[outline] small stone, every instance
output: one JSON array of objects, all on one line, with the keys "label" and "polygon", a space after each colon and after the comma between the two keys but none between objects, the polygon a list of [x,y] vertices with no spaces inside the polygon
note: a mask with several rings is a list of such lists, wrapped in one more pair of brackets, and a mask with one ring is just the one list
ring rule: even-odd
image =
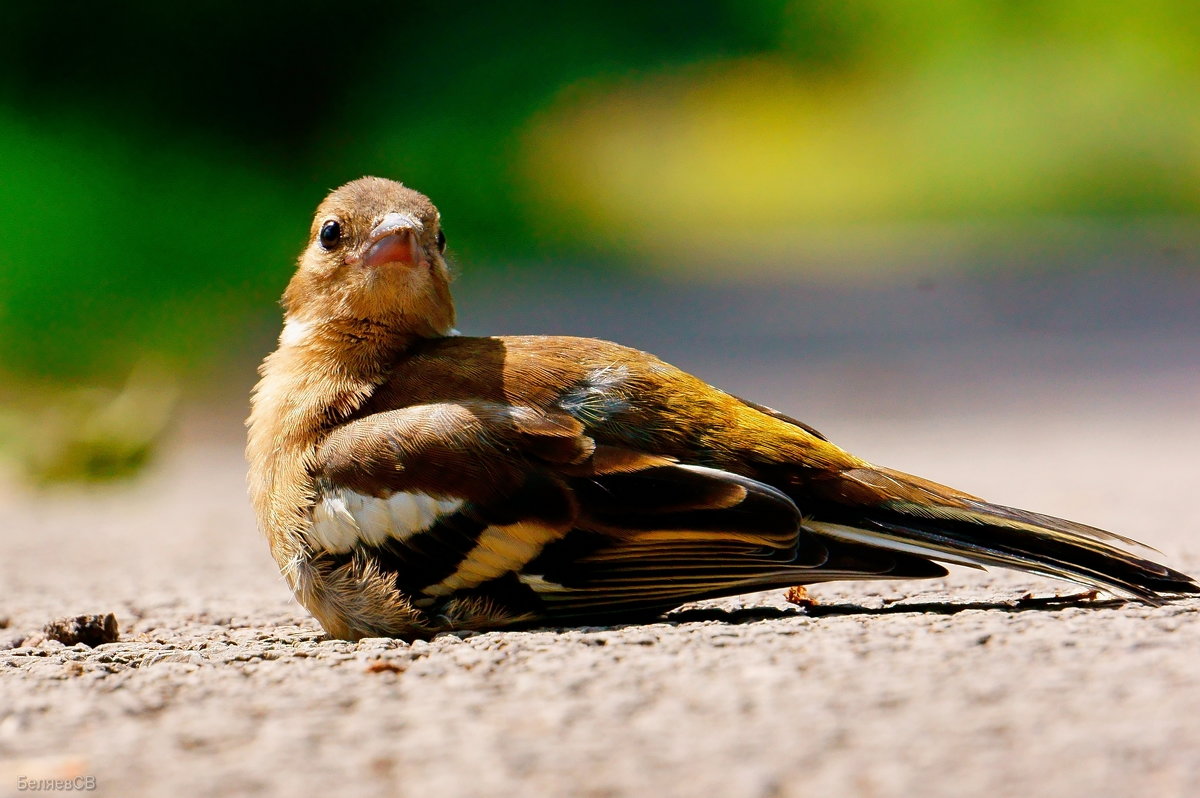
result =
[{"label": "small stone", "polygon": [[366,649],[391,649],[399,647],[401,642],[392,638],[381,637],[379,638],[362,638],[357,641],[357,648],[361,650]]},{"label": "small stone", "polygon": [[66,646],[81,644],[91,647],[117,641],[119,637],[118,623],[112,612],[107,614],[83,615],[53,620],[44,627],[43,633],[47,639],[59,642]]},{"label": "small stone", "polygon": [[386,660],[374,660],[366,665],[365,672],[370,673],[389,673],[400,674],[404,672],[406,667],[402,664]]},{"label": "small stone", "polygon": [[806,608],[817,606],[818,602],[810,596],[807,590],[804,586],[792,586],[784,593],[784,599],[789,603],[798,606]]},{"label": "small stone", "polygon": [[183,650],[176,650],[172,649],[149,653],[143,660],[142,665],[156,665],[166,663],[180,663],[188,665],[199,666],[204,665],[204,659],[199,652]]}]

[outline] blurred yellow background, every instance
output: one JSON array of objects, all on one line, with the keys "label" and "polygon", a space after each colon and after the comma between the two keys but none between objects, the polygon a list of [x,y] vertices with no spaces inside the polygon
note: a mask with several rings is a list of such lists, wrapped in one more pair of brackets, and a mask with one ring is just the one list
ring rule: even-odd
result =
[{"label": "blurred yellow background", "polygon": [[[1200,6],[1186,0],[1104,4],[1084,0],[587,2],[476,4],[248,4],[220,1],[196,4],[26,5],[6,10],[7,44],[0,53],[0,207],[8,228],[0,240],[0,381],[0,444],[42,475],[119,475],[136,468],[170,412],[171,398],[259,357],[278,318],[277,300],[307,231],[310,212],[328,189],[365,173],[394,177],[432,196],[443,212],[452,258],[465,274],[520,275],[533,286],[599,273],[689,281],[804,281],[858,285],[984,270],[1090,268],[1099,253],[1133,253],[1117,267],[1138,272],[1148,251],[1194,289],[1200,186]],[[86,428],[91,442],[66,444],[45,430]]]}]

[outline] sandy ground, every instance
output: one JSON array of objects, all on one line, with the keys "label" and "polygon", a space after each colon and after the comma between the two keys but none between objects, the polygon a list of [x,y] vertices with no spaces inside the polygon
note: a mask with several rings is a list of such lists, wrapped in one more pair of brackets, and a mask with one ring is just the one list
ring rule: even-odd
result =
[{"label": "sandy ground", "polygon": [[[1077,592],[1072,586],[1015,574],[963,570],[931,582],[835,584],[812,589],[819,606],[802,611],[772,592],[707,604],[651,625],[444,636],[427,643],[329,641],[291,599],[254,528],[244,495],[239,431],[241,386],[223,406],[192,409],[151,473],[130,487],[33,493],[10,483],[0,488],[3,536],[0,580],[0,795],[22,795],[56,777],[104,795],[699,796],[762,798],[777,796],[1112,796],[1200,796],[1200,600],[1180,600],[1155,608],[1113,601],[1043,601]],[[881,323],[875,333],[813,343],[811,333],[774,334],[778,292],[767,292],[745,326],[726,326],[709,288],[669,296],[676,309],[665,321],[615,323],[566,310],[558,328],[617,336],[660,352],[727,387],[803,417],[860,455],[1004,501],[1116,529],[1160,548],[1167,563],[1200,574],[1196,452],[1200,437],[1200,323],[1182,311],[1200,292],[1168,282],[1163,313],[1118,325],[1099,298],[1047,328],[1017,320],[995,287],[891,290],[891,319],[916,318],[917,330]],[[121,640],[94,648],[24,643],[56,616],[114,612]],[[888,291],[814,292],[792,304],[811,325],[888,303]],[[477,319],[520,309],[520,286],[507,295],[475,288]],[[706,295],[712,307],[685,315],[677,308]],[[640,285],[641,301],[668,300]]]}]

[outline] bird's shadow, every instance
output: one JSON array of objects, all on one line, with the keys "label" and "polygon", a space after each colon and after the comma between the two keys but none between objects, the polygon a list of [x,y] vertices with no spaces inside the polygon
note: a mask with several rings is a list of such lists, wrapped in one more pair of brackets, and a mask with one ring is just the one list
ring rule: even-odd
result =
[{"label": "bird's shadow", "polygon": [[1124,598],[1097,599],[1094,591],[1072,595],[1039,597],[1027,596],[1010,600],[962,602],[942,601],[903,603],[886,603],[882,606],[872,607],[853,604],[808,604],[801,606],[781,608],[768,606],[731,609],[713,608],[692,608],[675,611],[665,616],[665,622],[676,624],[710,621],[738,624],[767,620],[797,617],[817,618],[831,616],[874,616],[904,614],[924,614],[951,615],[974,610],[989,610],[1009,613],[1059,611],[1072,608],[1100,609],[1120,607],[1130,602]]},{"label": "bird's shadow", "polygon": [[[792,618],[816,618],[840,616],[877,616],[907,614],[928,614],[948,616],[975,610],[1000,612],[1010,614],[1028,612],[1056,612],[1074,608],[1093,610],[1111,609],[1137,602],[1120,598],[1098,598],[1098,590],[1070,595],[1038,597],[1027,595],[1015,599],[964,602],[944,601],[910,602],[884,600],[883,606],[872,607],[853,604],[828,604],[806,603],[790,607],[764,606],[727,609],[716,607],[694,607],[672,611],[664,615],[630,618],[620,621],[585,623],[569,626],[529,626],[528,630],[564,632],[574,630],[593,632],[622,630],[649,624],[665,624],[676,626],[690,623],[715,622],[733,625]],[[1171,596],[1159,598],[1165,605],[1195,597]],[[457,637],[469,637],[485,633],[475,632],[454,632]]]}]

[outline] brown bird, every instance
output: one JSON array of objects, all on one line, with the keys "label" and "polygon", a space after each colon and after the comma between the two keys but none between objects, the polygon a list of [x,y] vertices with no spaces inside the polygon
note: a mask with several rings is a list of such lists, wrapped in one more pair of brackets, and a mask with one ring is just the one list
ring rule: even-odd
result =
[{"label": "brown bird", "polygon": [[628,620],[653,616],[692,600],[833,580],[933,577],[947,573],[938,562],[1010,568],[1056,577],[1156,604],[1164,593],[1200,593],[1194,579],[1120,548],[1135,541],[1085,525],[1005,506],[859,459],[794,418],[719,390],[646,353],[601,340],[565,337],[458,337],[439,214],[428,198],[391,180],[366,177],[334,190],[317,209],[307,246],[284,296],[286,318],[278,349],[264,360],[249,425],[250,494],[275,558],[299,600],[334,637],[424,637],[445,630]]}]

